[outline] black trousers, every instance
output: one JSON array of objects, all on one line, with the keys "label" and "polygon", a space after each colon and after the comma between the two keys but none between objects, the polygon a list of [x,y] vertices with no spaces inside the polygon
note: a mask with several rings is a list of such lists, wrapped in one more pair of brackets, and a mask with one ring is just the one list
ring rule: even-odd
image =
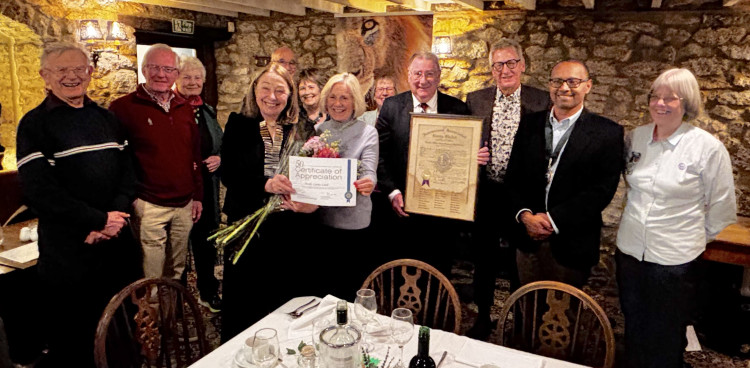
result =
[{"label": "black trousers", "polygon": [[206,240],[218,227],[218,223],[214,215],[214,203],[209,200],[205,200],[202,215],[198,222],[194,224],[190,234],[190,244],[194,257],[197,279],[197,287],[199,291],[201,299],[207,301],[218,292],[219,282],[214,274],[214,270],[216,263],[216,257],[217,251],[213,241]]},{"label": "black trousers", "polygon": [[616,274],[619,287],[620,301],[625,318],[625,349],[627,368],[681,368],[686,344],[686,327],[691,319],[697,295],[697,284],[703,271],[700,261],[696,260],[681,265],[667,266],[649,262],[641,261],[618,250],[616,254]]}]

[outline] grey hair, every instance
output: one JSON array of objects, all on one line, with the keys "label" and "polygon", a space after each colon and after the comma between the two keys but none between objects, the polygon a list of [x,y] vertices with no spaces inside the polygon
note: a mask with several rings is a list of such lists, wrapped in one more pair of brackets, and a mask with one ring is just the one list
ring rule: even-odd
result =
[{"label": "grey hair", "polygon": [[149,59],[154,52],[161,51],[167,51],[173,54],[175,58],[175,65],[176,67],[180,65],[180,58],[178,54],[169,46],[165,44],[161,43],[157,43],[152,45],[145,53],[143,59],[142,72],[145,76],[147,73],[145,68]]},{"label": "grey hair", "polygon": [[181,75],[188,70],[199,70],[204,80],[206,76],[206,71],[205,67],[201,61],[196,57],[191,56],[188,56],[180,58],[179,70]]},{"label": "grey hair", "polygon": [[58,55],[68,51],[74,50],[79,52],[86,58],[87,62],[87,66],[91,65],[89,52],[83,47],[78,44],[70,42],[53,42],[45,45],[41,54],[40,60],[40,64],[41,68],[45,68],[50,55],[54,54]]},{"label": "grey hair", "polygon": [[409,71],[411,71],[411,65],[415,59],[422,59],[429,60],[433,62],[436,70],[440,73],[441,72],[441,68],[439,63],[439,59],[434,53],[426,51],[415,52],[410,58],[409,61]]},{"label": "grey hair", "polygon": [[359,117],[366,111],[366,104],[357,77],[349,73],[343,73],[332,76],[323,88],[321,93],[320,110],[328,114],[326,103],[327,99],[331,93],[333,86],[338,83],[341,83],[348,88],[354,103],[353,117]]},{"label": "grey hair", "polygon": [[663,72],[656,78],[652,84],[650,92],[662,87],[668,88],[682,99],[683,108],[688,119],[692,119],[700,115],[703,109],[703,104],[700,92],[700,88],[697,80],[694,74],[689,70],[685,68],[673,68]]},{"label": "grey hair", "polygon": [[514,50],[521,61],[525,63],[525,59],[523,54],[523,50],[519,42],[511,39],[505,38],[501,38],[494,42],[491,46],[488,59],[491,66],[493,62],[492,57],[495,51],[503,49],[510,48]]}]

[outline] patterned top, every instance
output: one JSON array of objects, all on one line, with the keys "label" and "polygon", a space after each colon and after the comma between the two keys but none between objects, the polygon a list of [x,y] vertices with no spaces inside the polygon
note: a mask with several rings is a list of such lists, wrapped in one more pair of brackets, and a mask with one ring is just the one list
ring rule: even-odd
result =
[{"label": "patterned top", "polygon": [[160,99],[146,87],[144,82],[143,87],[143,89],[153,101],[157,103],[166,113],[169,113],[171,102],[171,100],[175,97],[175,93],[171,90],[169,90],[169,97],[167,101],[163,101]]},{"label": "patterned top", "polygon": [[264,163],[264,175],[267,177],[272,177],[275,175],[279,165],[281,147],[283,138],[282,128],[280,125],[276,125],[272,141],[270,133],[265,121],[260,121],[260,132],[263,140],[265,156]]},{"label": "patterned top", "polygon": [[521,116],[521,103],[520,94],[521,88],[519,88],[509,96],[504,96],[498,89],[497,96],[493,109],[491,129],[491,160],[488,166],[488,177],[495,182],[502,183],[504,179],[514,140],[519,124]]}]

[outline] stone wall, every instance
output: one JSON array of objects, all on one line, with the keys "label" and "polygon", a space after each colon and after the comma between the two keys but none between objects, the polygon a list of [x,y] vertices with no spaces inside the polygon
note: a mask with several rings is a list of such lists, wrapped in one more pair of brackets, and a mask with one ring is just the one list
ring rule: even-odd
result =
[{"label": "stone wall", "polygon": [[308,10],[308,17],[299,17],[275,14],[271,18],[253,17],[242,18],[237,21],[235,34],[230,41],[218,43],[216,48],[217,70],[217,79],[219,83],[219,102],[217,106],[219,120],[222,125],[226,123],[229,113],[239,111],[244,97],[248,93],[252,77],[255,71],[261,68],[257,66],[255,56],[270,56],[275,49],[283,45],[290,47],[298,57],[298,70],[311,67],[318,68],[329,77],[336,73],[337,58],[334,17],[328,13],[319,13]]}]

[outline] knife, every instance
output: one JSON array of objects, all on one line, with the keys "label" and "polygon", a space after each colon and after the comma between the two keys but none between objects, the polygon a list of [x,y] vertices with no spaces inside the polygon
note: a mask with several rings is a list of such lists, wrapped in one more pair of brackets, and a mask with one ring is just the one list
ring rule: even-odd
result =
[{"label": "knife", "polygon": [[438,363],[437,364],[436,368],[439,368],[444,361],[446,357],[447,353],[447,351],[444,351]]}]

